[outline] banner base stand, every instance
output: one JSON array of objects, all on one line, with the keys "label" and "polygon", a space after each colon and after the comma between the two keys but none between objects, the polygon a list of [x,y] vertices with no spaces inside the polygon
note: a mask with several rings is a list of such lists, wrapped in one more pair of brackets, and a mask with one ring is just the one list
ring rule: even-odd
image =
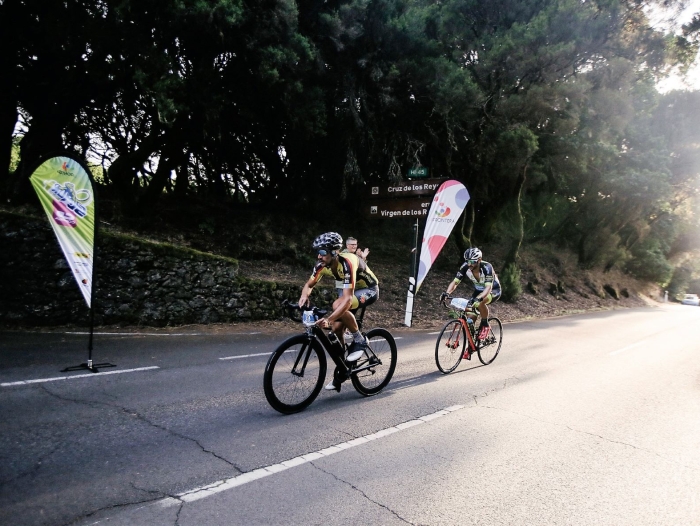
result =
[{"label": "banner base stand", "polygon": [[95,373],[99,372],[99,369],[105,368],[116,367],[116,364],[106,363],[92,363],[92,361],[88,361],[90,362],[79,364],[81,365],[71,366],[63,369],[59,372],[65,372],[85,370]]}]

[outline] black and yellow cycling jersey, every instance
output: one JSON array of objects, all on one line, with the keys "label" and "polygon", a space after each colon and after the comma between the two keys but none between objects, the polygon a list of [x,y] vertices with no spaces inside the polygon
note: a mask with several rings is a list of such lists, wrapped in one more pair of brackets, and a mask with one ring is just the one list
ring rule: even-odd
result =
[{"label": "black and yellow cycling jersey", "polygon": [[377,300],[379,291],[378,280],[363,259],[351,253],[338,254],[337,263],[332,263],[330,267],[326,267],[322,261],[317,262],[310,279],[313,287],[323,275],[329,275],[336,279],[336,287],[339,291],[339,296],[342,296],[342,290],[348,288],[353,289],[353,298],[350,308],[352,312],[360,306],[369,306]]},{"label": "black and yellow cycling jersey", "polygon": [[316,284],[324,274],[330,276],[336,279],[338,287],[355,289],[374,288],[378,285],[378,279],[370,269],[365,261],[354,254],[350,253],[338,254],[336,263],[331,263],[331,267],[326,267],[322,261],[318,261],[314,268],[311,276],[312,286]]}]

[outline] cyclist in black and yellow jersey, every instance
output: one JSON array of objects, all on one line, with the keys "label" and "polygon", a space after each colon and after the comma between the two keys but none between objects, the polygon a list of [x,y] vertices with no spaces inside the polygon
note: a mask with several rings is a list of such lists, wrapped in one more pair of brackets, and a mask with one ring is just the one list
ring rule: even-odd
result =
[{"label": "cyclist in black and yellow jersey", "polygon": [[488,320],[489,311],[488,304],[499,299],[501,295],[501,286],[493,266],[489,263],[482,260],[482,253],[480,249],[473,247],[466,250],[464,254],[465,261],[457,272],[456,276],[447,289],[441,296],[441,300],[448,296],[454,291],[465,276],[471,280],[475,288],[471,301],[474,312],[478,311],[481,316],[481,325],[478,335],[479,340],[488,337]]},{"label": "cyclist in black and yellow jersey", "polygon": [[[353,311],[361,305],[368,306],[377,300],[379,292],[378,279],[363,260],[354,254],[339,252],[343,245],[343,239],[338,233],[330,232],[318,236],[313,243],[313,248],[317,254],[317,262],[309,279],[303,288],[298,304],[307,307],[312,289],[325,274],[342,283],[342,294],[333,302],[333,310],[328,316],[317,321],[317,325],[323,328],[332,328],[342,343],[344,328],[348,328],[352,334],[353,342],[348,349],[347,362],[353,362],[360,358],[368,345],[360,332]],[[334,375],[334,380],[326,386],[327,390],[340,390],[340,384],[343,380]]]}]

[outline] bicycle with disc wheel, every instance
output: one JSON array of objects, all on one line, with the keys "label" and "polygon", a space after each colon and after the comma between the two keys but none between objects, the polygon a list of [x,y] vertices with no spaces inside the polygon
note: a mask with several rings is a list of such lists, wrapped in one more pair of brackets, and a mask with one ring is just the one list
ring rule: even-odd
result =
[{"label": "bicycle with disc wheel", "polygon": [[[374,328],[361,334],[367,338],[368,346],[361,358],[353,362],[346,362],[347,350],[344,342],[340,341],[333,331],[327,331],[315,325],[318,318],[324,316],[328,311],[312,307],[302,308],[286,299],[282,305],[292,319],[297,319],[298,311],[302,311],[302,321],[305,327],[304,333],[292,337],[283,342],[270,356],[265,369],[263,383],[265,395],[270,405],[276,410],[285,414],[292,414],[303,410],[311,404],[319,394],[325,381],[327,369],[326,352],[336,366],[334,374],[338,374],[344,380],[349,378],[356,391],[365,397],[379,394],[390,381],[396,368],[397,354],[396,342],[390,332],[382,328]],[[360,330],[364,314],[364,306],[357,317]]]},{"label": "bicycle with disc wheel", "polygon": [[[448,307],[445,298],[441,302],[444,307],[458,312],[458,317],[446,323],[438,337],[435,349],[435,359],[438,369],[445,374],[449,374],[458,367],[463,358],[470,360],[472,355],[476,353],[481,363],[487,365],[493,362],[499,353],[502,342],[502,323],[497,317],[488,317],[489,332],[485,339],[477,339],[476,332],[477,323],[480,318],[478,311],[474,309],[472,299],[446,297],[452,301]],[[471,316],[473,322],[468,321]]]}]

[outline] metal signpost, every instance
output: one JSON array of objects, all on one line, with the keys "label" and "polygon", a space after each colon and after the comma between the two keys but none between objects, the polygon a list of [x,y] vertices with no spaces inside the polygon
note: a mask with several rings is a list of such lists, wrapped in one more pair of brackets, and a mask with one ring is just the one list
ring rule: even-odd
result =
[{"label": "metal signpost", "polygon": [[381,185],[371,186],[369,200],[363,208],[364,213],[372,218],[382,218],[386,219],[407,218],[414,219],[412,227],[413,246],[411,252],[411,263],[405,321],[405,325],[411,326],[413,304],[418,272],[418,254],[419,220],[427,217],[432,202],[433,196],[440,186],[447,179],[443,178],[434,178],[428,179],[428,167],[413,167],[408,172],[408,178],[415,179],[392,184],[385,183]]}]

